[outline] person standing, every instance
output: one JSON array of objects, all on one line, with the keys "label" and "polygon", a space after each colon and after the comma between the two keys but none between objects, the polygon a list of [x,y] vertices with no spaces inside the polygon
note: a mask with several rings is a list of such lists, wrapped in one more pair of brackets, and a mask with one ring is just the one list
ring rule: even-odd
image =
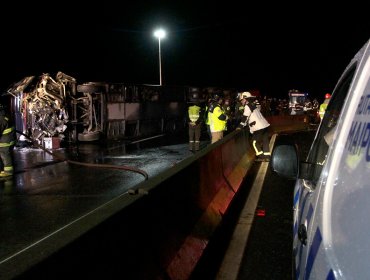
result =
[{"label": "person standing", "polygon": [[210,96],[208,99],[207,97],[207,102],[205,108],[204,117],[204,121],[206,125],[207,134],[208,134],[210,140],[212,139],[212,135],[210,129],[210,123],[209,116],[208,112],[209,114],[209,109],[211,106],[212,102],[212,98]]},{"label": "person standing", "polygon": [[223,101],[223,97],[222,93],[214,93],[212,98],[212,102],[208,110],[208,119],[210,123],[210,129],[212,138],[211,140],[211,144],[223,138],[224,131],[226,130],[227,117],[221,105]]},{"label": "person standing", "polygon": [[2,163],[2,170],[0,173],[1,178],[13,176],[14,171],[13,166],[13,156],[12,154],[15,143],[15,129],[11,122],[9,117],[6,114],[5,108],[3,104],[0,104],[0,156]]},{"label": "person standing", "polygon": [[200,148],[200,141],[201,131],[203,119],[203,115],[204,113],[202,107],[200,106],[200,102],[196,101],[188,107],[188,112],[189,134],[189,150],[194,152],[199,150]]},{"label": "person standing", "polygon": [[326,95],[325,93],[325,99],[321,105],[320,104],[319,111],[319,115],[321,120],[323,119],[325,112],[331,97],[331,94],[327,93]]},{"label": "person standing", "polygon": [[244,107],[244,111],[242,120],[237,130],[245,127],[249,127],[250,132],[252,135],[252,145],[258,160],[268,161],[271,155],[269,147],[269,132],[268,130],[270,125],[268,121],[264,118],[262,114],[253,101],[254,97],[248,92],[243,92],[240,96],[240,100]]},{"label": "person standing", "polygon": [[237,128],[239,125],[242,119],[244,111],[244,107],[241,101],[240,95],[243,93],[238,93],[237,97],[237,101],[235,103],[234,112],[235,110],[234,119],[234,128]]},{"label": "person standing", "polygon": [[230,97],[226,97],[224,100],[222,105],[221,105],[225,115],[227,116],[227,118],[225,132],[224,134],[231,130],[231,125],[232,125],[231,121],[233,117],[232,116],[232,110]]}]

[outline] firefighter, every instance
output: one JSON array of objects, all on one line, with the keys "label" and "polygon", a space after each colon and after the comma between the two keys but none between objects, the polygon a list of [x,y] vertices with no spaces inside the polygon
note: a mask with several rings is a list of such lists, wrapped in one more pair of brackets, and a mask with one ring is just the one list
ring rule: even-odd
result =
[{"label": "firefighter", "polygon": [[321,120],[323,119],[325,112],[331,97],[331,95],[332,94],[328,93],[326,95],[325,93],[325,98],[324,102],[320,105],[319,110],[319,115]]},{"label": "firefighter", "polygon": [[2,170],[0,173],[1,178],[7,177],[11,177],[14,171],[13,168],[13,157],[12,153],[15,143],[15,129],[11,122],[9,117],[6,114],[5,106],[2,104],[0,104],[0,156],[2,163]]},{"label": "firefighter", "polygon": [[254,149],[258,161],[269,161],[271,155],[269,147],[269,132],[268,130],[270,125],[266,119],[265,119],[260,111],[253,101],[254,97],[248,92],[243,92],[239,97],[244,107],[244,111],[242,121],[237,129],[241,129],[248,126],[250,132],[252,135],[252,145]]},{"label": "firefighter", "polygon": [[189,107],[188,108],[188,112],[189,134],[189,150],[193,152],[198,151],[200,147],[200,142],[201,130],[203,119],[203,109],[201,106],[199,101],[194,101],[196,102],[191,103]]},{"label": "firefighter", "polygon": [[203,116],[205,124],[206,124],[206,128],[207,132],[208,135],[210,140],[212,139],[212,135],[210,129],[210,121],[208,117],[209,109],[211,105],[213,100],[212,97],[210,97],[207,99],[207,103],[205,107],[205,111]]},{"label": "firefighter", "polygon": [[239,125],[243,116],[244,110],[244,106],[242,104],[241,99],[240,97],[242,93],[238,93],[237,97],[237,101],[235,102],[234,111],[235,112],[234,117],[234,126],[236,129]]},{"label": "firefighter", "polygon": [[222,105],[223,110],[226,116],[227,116],[226,131],[230,131],[234,129],[232,126],[233,114],[232,106],[231,102],[231,98],[230,97],[226,97]]},{"label": "firefighter", "polygon": [[214,93],[213,95],[211,104],[208,110],[208,119],[210,123],[210,129],[212,138],[211,140],[211,144],[223,138],[224,132],[226,129],[227,117],[222,107],[223,98],[223,94],[221,93]]}]

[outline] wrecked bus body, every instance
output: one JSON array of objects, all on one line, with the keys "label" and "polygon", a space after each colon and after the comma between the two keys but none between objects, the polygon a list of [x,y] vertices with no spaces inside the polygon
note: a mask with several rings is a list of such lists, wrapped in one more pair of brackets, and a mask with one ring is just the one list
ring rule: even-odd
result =
[{"label": "wrecked bus body", "polygon": [[19,139],[24,141],[28,138],[41,145],[45,138],[53,137],[65,142],[109,140],[134,139],[161,134],[176,133],[184,130],[187,126],[187,100],[195,94],[200,101],[206,101],[207,90],[192,87],[178,86],[141,85],[121,83],[91,82],[78,84],[76,79],[59,71],[54,79],[48,72],[38,77],[32,76],[27,77],[9,87],[6,94],[11,97],[11,108],[16,124],[16,129],[20,135]]}]

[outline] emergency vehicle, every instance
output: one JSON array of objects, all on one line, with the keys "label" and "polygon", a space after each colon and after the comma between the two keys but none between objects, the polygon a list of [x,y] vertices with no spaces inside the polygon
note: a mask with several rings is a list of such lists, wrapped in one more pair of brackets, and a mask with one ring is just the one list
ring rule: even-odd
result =
[{"label": "emergency vehicle", "polygon": [[298,115],[302,114],[306,111],[309,109],[305,107],[307,103],[308,99],[308,93],[301,92],[297,90],[290,90],[288,94],[289,98],[289,111],[290,115]]},{"label": "emergency vehicle", "polygon": [[273,150],[270,167],[280,175],[296,179],[293,202],[294,211],[293,240],[293,274],[295,279],[369,279],[370,247],[369,231],[370,195],[370,59],[370,39],[354,57],[346,68],[335,87],[324,117],[317,131],[306,160],[301,163],[298,157],[298,151],[294,143],[282,143],[276,146]]}]

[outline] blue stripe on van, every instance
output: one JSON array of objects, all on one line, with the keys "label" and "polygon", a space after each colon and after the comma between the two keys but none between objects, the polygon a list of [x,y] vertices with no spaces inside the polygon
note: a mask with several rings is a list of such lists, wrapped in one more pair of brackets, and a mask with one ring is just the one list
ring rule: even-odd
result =
[{"label": "blue stripe on van", "polygon": [[[302,222],[303,209],[304,209],[306,201],[307,201],[307,196],[308,198],[309,193],[306,193],[305,198],[303,199],[299,199],[296,203],[300,200],[303,202],[301,206],[301,207],[295,209],[297,210],[294,211],[299,211],[299,215],[300,214],[297,220],[294,221],[293,232],[293,238],[297,238],[296,237],[298,230],[298,223]],[[295,196],[295,197],[299,197],[298,193],[299,194],[303,194],[304,192],[298,190]],[[297,207],[296,204],[293,206],[296,207]]]},{"label": "blue stripe on van", "polygon": [[302,224],[302,220],[303,212],[304,212],[303,209],[305,209],[305,205],[310,194],[308,191],[305,195],[305,196],[301,201],[303,202],[300,208],[300,216],[298,222],[301,222]]},{"label": "blue stripe on van", "polygon": [[[300,209],[300,216],[298,220],[296,221],[295,222],[294,227],[293,238],[295,238],[297,234],[298,230],[298,223],[303,223],[302,218],[303,214],[303,210],[307,201],[307,196],[308,198],[309,193],[306,193],[305,197],[303,201],[302,207]],[[312,205],[310,205],[307,215],[307,219],[306,217],[307,223],[307,228],[309,225],[309,223],[312,216],[313,210]]]},{"label": "blue stripe on van", "polygon": [[293,227],[293,237],[295,237],[298,231],[298,221],[295,221]]},{"label": "blue stripe on van", "polygon": [[[308,230],[312,216],[313,212],[314,208],[313,210],[312,204],[310,204],[307,214],[306,218],[306,222],[307,232]],[[301,266],[302,258],[303,248],[304,246],[301,242],[300,244],[299,254],[298,265],[298,271],[296,271],[297,278],[299,278],[300,272],[299,267]],[[307,197],[308,196],[304,197],[307,198]]]},{"label": "blue stripe on van", "polygon": [[[294,211],[298,211],[298,205],[297,207],[299,200],[299,198],[301,193],[300,188],[298,188],[294,196],[293,203],[293,208],[296,210]],[[298,229],[298,222],[295,218],[294,220],[293,231],[293,237],[295,237],[297,233]]]},{"label": "blue stripe on van", "polygon": [[332,269],[331,269],[328,274],[326,280],[335,280],[336,279],[334,273]]},{"label": "blue stripe on van", "polygon": [[293,207],[297,207],[296,206],[299,200],[300,192],[300,188],[298,188],[298,189],[294,196],[293,203]]},{"label": "blue stripe on van", "polygon": [[317,229],[314,236],[312,244],[310,248],[310,249],[307,262],[305,275],[305,279],[309,279],[312,268],[319,249],[320,245],[322,241],[322,236],[320,231],[318,227]]}]

